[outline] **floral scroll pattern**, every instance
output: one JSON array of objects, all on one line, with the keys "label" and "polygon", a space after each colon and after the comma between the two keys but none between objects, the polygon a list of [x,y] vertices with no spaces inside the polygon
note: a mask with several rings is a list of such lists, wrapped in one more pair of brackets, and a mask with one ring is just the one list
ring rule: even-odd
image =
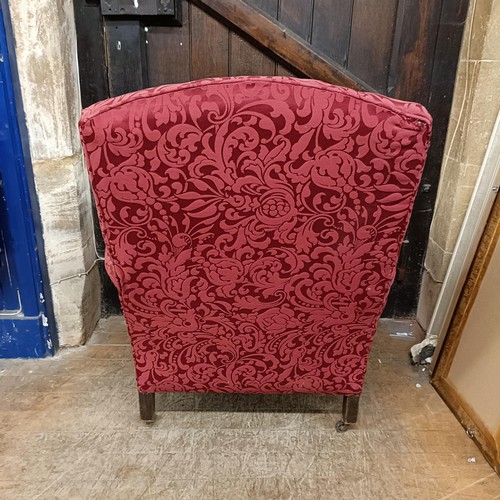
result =
[{"label": "floral scroll pattern", "polygon": [[301,392],[360,394],[373,335],[388,294],[429,145],[431,119],[423,107],[371,94],[363,94],[318,82],[286,78],[240,77],[216,79],[151,89],[105,101],[85,110],[80,121],[81,136],[107,248],[107,267],[118,288],[132,342],[139,391],[206,391],[251,393],[282,393]]}]

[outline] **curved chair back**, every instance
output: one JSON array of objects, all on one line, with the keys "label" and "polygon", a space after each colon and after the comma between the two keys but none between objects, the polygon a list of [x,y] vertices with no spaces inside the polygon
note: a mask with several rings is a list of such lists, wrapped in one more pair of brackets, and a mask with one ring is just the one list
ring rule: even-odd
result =
[{"label": "curved chair back", "polygon": [[316,81],[277,77],[241,77],[214,79],[145,90],[99,103],[85,110],[80,123],[82,141],[107,251],[107,267],[117,286],[132,343],[139,392],[178,391],[257,393],[322,393],[360,395],[373,336],[395,274],[397,260],[425,162],[432,121],[423,106],[371,94],[360,93]]}]

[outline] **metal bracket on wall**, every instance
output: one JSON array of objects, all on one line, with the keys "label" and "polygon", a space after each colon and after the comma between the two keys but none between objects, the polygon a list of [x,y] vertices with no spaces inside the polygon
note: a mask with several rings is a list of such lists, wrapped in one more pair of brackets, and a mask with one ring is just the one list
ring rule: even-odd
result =
[{"label": "metal bracket on wall", "polygon": [[181,23],[181,10],[180,0],[100,0],[101,12],[103,16],[160,16],[163,18],[169,18],[177,24]]}]

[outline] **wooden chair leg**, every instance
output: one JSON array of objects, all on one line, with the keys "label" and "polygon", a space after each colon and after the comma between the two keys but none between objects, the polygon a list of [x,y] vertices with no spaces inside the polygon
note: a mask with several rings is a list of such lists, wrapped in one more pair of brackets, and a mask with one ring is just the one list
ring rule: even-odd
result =
[{"label": "wooden chair leg", "polygon": [[343,396],[342,419],[336,423],[336,428],[337,432],[344,432],[348,429],[349,425],[357,422],[359,406],[360,395],[352,395],[350,396]]},{"label": "wooden chair leg", "polygon": [[138,392],[139,398],[140,418],[148,423],[152,423],[155,419],[156,415],[155,414],[155,393],[148,393]]}]

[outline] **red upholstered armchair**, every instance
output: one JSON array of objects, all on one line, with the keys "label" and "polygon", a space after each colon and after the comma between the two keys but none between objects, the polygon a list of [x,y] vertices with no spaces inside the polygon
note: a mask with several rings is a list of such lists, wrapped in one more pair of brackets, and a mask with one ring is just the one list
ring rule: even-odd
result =
[{"label": "red upholstered armchair", "polygon": [[355,421],[372,339],[394,277],[400,246],[407,226],[428,149],[432,121],[423,106],[337,87],[317,81],[277,77],[241,77],[214,79],[148,89],[98,103],[83,111],[80,123],[81,136],[106,246],[106,267],[118,289],[133,349],[142,419],[153,420],[155,392],[178,391],[245,393],[315,393],[344,395],[343,417],[338,430]]}]

